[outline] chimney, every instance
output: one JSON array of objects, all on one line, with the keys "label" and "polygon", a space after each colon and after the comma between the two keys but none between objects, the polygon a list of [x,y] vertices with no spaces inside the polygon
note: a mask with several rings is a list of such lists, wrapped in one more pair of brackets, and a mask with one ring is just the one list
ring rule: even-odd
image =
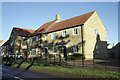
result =
[{"label": "chimney", "polygon": [[56,22],[60,22],[60,15],[58,14],[56,14],[55,20]]}]

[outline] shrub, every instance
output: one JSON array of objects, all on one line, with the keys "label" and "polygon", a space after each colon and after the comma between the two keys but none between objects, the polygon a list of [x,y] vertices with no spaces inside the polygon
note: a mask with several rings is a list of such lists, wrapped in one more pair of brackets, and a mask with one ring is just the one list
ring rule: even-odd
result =
[{"label": "shrub", "polygon": [[53,54],[49,54],[49,58],[53,58],[55,56]]},{"label": "shrub", "polygon": [[73,54],[68,56],[68,60],[75,60],[82,59],[82,56],[85,60],[85,56],[81,55],[83,54],[77,53],[73,53]]}]

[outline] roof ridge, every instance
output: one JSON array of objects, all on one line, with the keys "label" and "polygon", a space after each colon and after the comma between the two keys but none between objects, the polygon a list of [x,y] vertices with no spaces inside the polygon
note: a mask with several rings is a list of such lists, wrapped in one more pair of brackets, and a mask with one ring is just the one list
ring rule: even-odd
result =
[{"label": "roof ridge", "polygon": [[61,30],[62,29],[71,27],[83,24],[90,18],[95,11],[93,11],[91,12],[77,16],[72,18],[68,19],[58,22],[53,26],[55,28],[51,28],[46,32],[53,32],[51,31]]},{"label": "roof ridge", "polygon": [[44,25],[54,21],[55,20],[51,21],[50,21],[43,24],[37,29],[33,32],[35,32],[39,31],[40,27],[42,27]]},{"label": "roof ridge", "polygon": [[12,28],[19,29],[30,30],[34,30],[32,29],[28,29],[16,27],[14,27]]},{"label": "roof ridge", "polygon": [[43,32],[46,32],[52,28],[53,26],[54,24],[55,26],[56,22],[54,22]]},{"label": "roof ridge", "polygon": [[67,19],[64,20],[59,22],[58,23],[69,20],[82,16],[88,14],[92,13],[92,14],[96,11],[92,11],[92,12],[87,13],[77,16]]}]

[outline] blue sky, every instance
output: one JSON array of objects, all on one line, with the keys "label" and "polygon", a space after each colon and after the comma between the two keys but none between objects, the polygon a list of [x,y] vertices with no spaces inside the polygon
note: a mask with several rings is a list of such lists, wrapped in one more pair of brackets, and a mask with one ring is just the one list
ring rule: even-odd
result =
[{"label": "blue sky", "polygon": [[8,39],[12,29],[15,26],[22,28],[32,29],[36,29],[40,27],[43,24],[50,21],[54,20],[56,14],[60,14],[61,18],[61,20],[69,19],[70,18],[81,15],[82,14],[94,11],[94,10],[97,11],[97,12],[101,19],[103,23],[106,27],[107,29],[108,43],[117,43],[118,41],[118,3],[116,2],[3,2],[2,5],[2,34],[3,34],[2,38],[3,40],[7,40]]}]

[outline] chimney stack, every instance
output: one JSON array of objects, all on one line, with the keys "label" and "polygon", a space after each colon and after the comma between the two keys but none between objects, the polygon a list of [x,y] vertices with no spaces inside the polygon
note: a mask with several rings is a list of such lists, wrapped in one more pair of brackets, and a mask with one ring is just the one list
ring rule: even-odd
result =
[{"label": "chimney stack", "polygon": [[56,14],[55,20],[56,22],[60,22],[60,15],[58,14]]}]

